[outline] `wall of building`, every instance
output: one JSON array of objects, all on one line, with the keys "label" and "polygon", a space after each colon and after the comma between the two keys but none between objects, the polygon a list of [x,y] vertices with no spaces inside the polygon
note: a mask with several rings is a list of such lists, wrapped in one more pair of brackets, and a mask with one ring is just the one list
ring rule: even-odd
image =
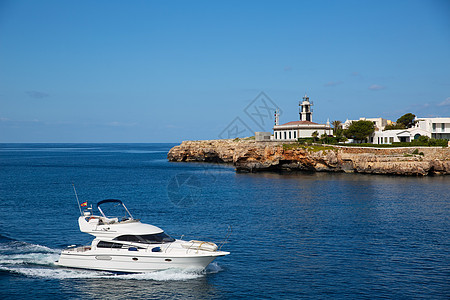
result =
[{"label": "wall of building", "polygon": [[258,141],[270,141],[272,138],[272,134],[269,132],[255,132],[255,140]]},{"label": "wall of building", "polygon": [[425,136],[432,137],[430,132],[428,132],[419,128],[412,128],[408,129],[392,130],[378,131],[374,132],[373,137],[373,144],[391,144],[394,142],[402,142],[401,136],[407,139],[402,141],[406,142],[410,142],[420,136]]},{"label": "wall of building", "polygon": [[322,134],[332,135],[332,130],[330,129],[306,128],[308,129],[300,128],[302,129],[298,129],[274,130],[273,140],[289,140],[294,141],[298,139],[299,138],[308,138],[312,137],[312,135],[316,130],[319,134],[319,138]]}]

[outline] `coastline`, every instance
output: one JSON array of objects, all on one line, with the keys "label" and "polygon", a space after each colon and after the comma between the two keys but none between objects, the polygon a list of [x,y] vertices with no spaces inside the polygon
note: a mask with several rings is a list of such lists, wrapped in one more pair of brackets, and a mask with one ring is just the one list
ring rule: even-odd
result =
[{"label": "coastline", "polygon": [[367,147],[352,147],[328,145],[300,145],[296,143],[276,142],[258,142],[243,139],[227,140],[218,140],[183,141],[180,145],[173,147],[167,154],[168,160],[172,162],[202,162],[232,164],[238,172],[291,172],[295,171],[330,172],[339,172],[413,176],[444,175],[450,175],[450,148],[434,147],[371,148]]}]

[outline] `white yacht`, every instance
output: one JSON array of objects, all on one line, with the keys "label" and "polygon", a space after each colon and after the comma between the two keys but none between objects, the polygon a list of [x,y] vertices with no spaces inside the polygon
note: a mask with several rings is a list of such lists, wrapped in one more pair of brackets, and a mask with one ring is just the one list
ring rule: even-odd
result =
[{"label": "white yacht", "polygon": [[[97,203],[97,208],[101,215],[94,215],[91,208],[86,209],[78,220],[80,231],[96,236],[90,246],[77,247],[73,245],[63,250],[56,264],[65,267],[100,270],[116,272],[134,273],[149,272],[173,268],[190,269],[203,269],[217,257],[228,255],[230,252],[220,251],[215,243],[192,240],[188,241],[175,239],[166,234],[162,229],[152,225],[141,223],[139,219],[134,219],[122,201],[114,199],[106,199]],[[100,206],[107,203],[111,203],[122,208],[124,212],[124,217],[107,217]]]}]

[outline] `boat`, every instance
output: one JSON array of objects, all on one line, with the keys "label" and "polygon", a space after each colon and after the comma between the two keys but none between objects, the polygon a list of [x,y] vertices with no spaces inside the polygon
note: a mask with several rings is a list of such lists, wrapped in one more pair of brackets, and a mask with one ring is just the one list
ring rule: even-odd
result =
[{"label": "boat", "polygon": [[[98,214],[94,216],[92,207],[86,208],[78,219],[80,231],[96,237],[89,246],[80,246],[72,245],[62,250],[56,265],[63,267],[98,270],[122,273],[142,273],[175,268],[182,269],[203,270],[216,258],[230,254],[229,252],[221,251],[216,243],[194,240],[187,241],[172,238],[160,228],[149,224],[141,223],[139,219],[135,219],[121,200],[113,199],[108,199],[97,202]],[[120,209],[122,217],[116,217],[107,216],[103,211],[105,204],[114,206],[115,210]]]}]

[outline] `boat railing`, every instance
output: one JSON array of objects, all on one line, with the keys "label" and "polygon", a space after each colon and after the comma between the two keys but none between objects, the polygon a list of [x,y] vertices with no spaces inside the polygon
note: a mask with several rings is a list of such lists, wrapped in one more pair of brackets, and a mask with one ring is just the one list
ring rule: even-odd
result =
[{"label": "boat railing", "polygon": [[[152,249],[156,248],[160,248],[162,252],[163,250],[165,254],[166,253],[170,252],[169,249],[173,243],[168,243],[169,245],[163,249],[162,249],[161,245],[162,245],[166,244],[164,243],[160,244],[148,244],[146,248],[144,248],[146,252],[156,252]],[[141,247],[143,246],[138,246]],[[139,250],[141,250],[140,248]],[[157,252],[159,252],[158,250]]]},{"label": "boat railing", "polygon": [[[188,254],[190,250],[193,250],[193,248],[191,248],[194,244],[195,243],[191,241],[191,243],[186,249],[186,254]],[[197,252],[198,254],[198,250],[197,248]]]},{"label": "boat railing", "polygon": [[227,243],[228,243],[228,240],[232,233],[232,227],[233,226],[229,225],[228,224],[227,231],[225,238],[218,246],[218,250],[221,250],[222,246]]},{"label": "boat railing", "polygon": [[170,243],[169,244],[165,249],[164,252],[166,253],[170,252],[168,251],[171,246],[173,243],[174,242]]},{"label": "boat railing", "polygon": [[218,247],[216,243],[196,240],[192,240],[190,241],[185,243],[181,245],[183,248],[186,248],[186,254],[192,250],[196,252],[194,253],[199,253],[199,251],[208,251],[212,252],[217,251]]}]

